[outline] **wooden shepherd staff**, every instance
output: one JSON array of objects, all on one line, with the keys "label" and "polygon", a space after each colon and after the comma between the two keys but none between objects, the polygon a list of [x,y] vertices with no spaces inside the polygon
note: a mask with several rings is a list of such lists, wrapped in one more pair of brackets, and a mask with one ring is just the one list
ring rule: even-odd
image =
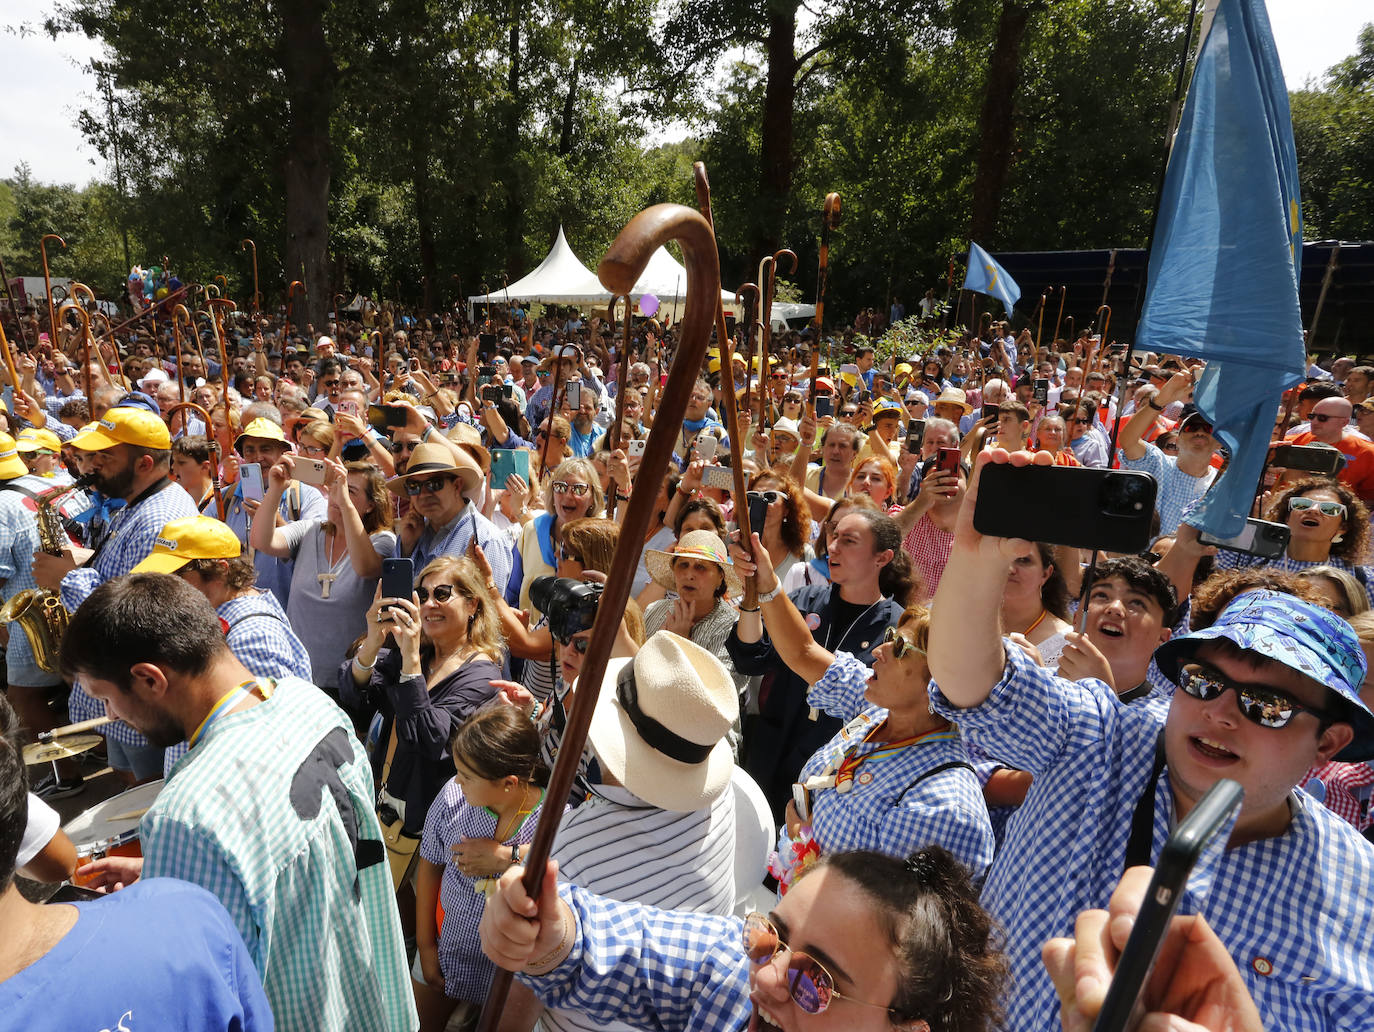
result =
[{"label": "wooden shepherd staff", "polygon": [[[691,387],[699,374],[719,299],[719,264],[714,235],[705,217],[683,205],[659,204],[640,212],[620,233],[597,268],[601,283],[612,293],[629,294],[657,248],[673,238],[682,246],[687,272],[686,313],[669,377],[673,390],[665,391],[660,416],[654,423],[626,513],[578,681],[577,701],[569,716],[545,798],[565,800],[571,790],[601,686],[659,492],[683,421]],[[524,869],[523,884],[531,899],[539,896],[561,814],[559,806],[551,805],[543,809]],[[512,979],[512,973],[499,968],[494,975],[478,1027],[479,1032],[495,1031]]]},{"label": "wooden shepherd staff", "polygon": [[841,212],[841,199],[839,193],[831,192],[826,196],[823,209],[818,268],[817,289],[814,319],[815,332],[811,352],[811,362],[809,376],[808,402],[813,418],[816,393],[816,380],[818,375],[820,350],[823,338],[823,314],[828,275],[830,231],[838,226]]}]

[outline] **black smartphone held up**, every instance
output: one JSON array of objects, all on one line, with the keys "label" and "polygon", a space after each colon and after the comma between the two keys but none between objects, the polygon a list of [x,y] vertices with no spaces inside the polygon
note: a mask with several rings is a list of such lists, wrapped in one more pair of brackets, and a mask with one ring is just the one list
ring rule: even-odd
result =
[{"label": "black smartphone held up", "polygon": [[482,333],[479,336],[479,352],[483,355],[490,355],[495,352],[497,343],[496,334]]},{"label": "black smartphone held up", "polygon": [[1291,535],[1291,529],[1285,524],[1248,517],[1246,525],[1239,534],[1227,539],[1220,539],[1204,533],[1199,534],[1199,540],[1202,544],[1254,555],[1268,559],[1275,559],[1285,554]]},{"label": "black smartphone held up", "polygon": [[491,383],[494,376],[495,376],[496,370],[494,365],[481,365],[478,369],[478,386],[484,386]]},{"label": "black smartphone held up", "polygon": [[1047,406],[1050,386],[1050,380],[1046,378],[1036,378],[1033,383],[1033,397],[1042,407]]},{"label": "black smartphone held up", "polygon": [[995,404],[983,404],[980,418],[985,422],[989,421],[993,423],[997,421],[999,414],[999,406]]},{"label": "black smartphone held up", "polygon": [[922,446],[926,423],[925,419],[910,419],[907,424],[906,441],[906,449],[908,453],[919,454]]},{"label": "black smartphone held up", "polygon": [[394,405],[388,405],[384,407],[385,419],[385,426],[395,428],[404,428],[407,424],[407,413],[404,406]]},{"label": "black smartphone held up", "polygon": [[1269,461],[1271,466],[1310,473],[1322,476],[1333,476],[1345,465],[1346,457],[1334,447],[1323,445],[1298,445],[1284,444],[1274,448]]},{"label": "black smartphone held up", "polygon": [[1230,779],[1221,779],[1213,785],[1173,832],[1162,849],[1144,900],[1117,964],[1100,1012],[1094,1025],[1094,1032],[1124,1032],[1129,1026],[1140,993],[1148,981],[1166,933],[1186,888],[1188,878],[1198,859],[1220,832],[1243,801],[1244,792],[1240,784]]},{"label": "black smartphone held up", "polygon": [[413,599],[413,560],[408,557],[383,559],[380,583],[382,598],[396,598]]},{"label": "black smartphone held up", "polygon": [[1157,490],[1156,480],[1145,472],[1057,466],[1014,466],[1008,463],[988,464],[982,470],[974,516],[974,528],[984,535],[1019,538],[1046,543],[1129,554],[1138,553],[1148,546]]},{"label": "black smartphone held up", "polygon": [[762,492],[751,491],[747,492],[748,505],[748,512],[751,532],[762,535],[767,513],[768,503]]},{"label": "black smartphone held up", "polygon": [[481,400],[484,402],[490,402],[495,403],[499,402],[505,397],[505,393],[500,385],[488,384],[481,387]]},{"label": "black smartphone held up", "polygon": [[818,419],[833,416],[833,395],[826,393],[821,393],[816,395],[815,402],[815,414]]}]

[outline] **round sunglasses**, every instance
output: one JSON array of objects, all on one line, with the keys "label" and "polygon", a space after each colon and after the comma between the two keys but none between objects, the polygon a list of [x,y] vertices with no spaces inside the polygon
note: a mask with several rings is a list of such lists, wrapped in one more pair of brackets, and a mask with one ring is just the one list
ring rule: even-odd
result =
[{"label": "round sunglasses", "polygon": [[769,963],[782,951],[790,952],[786,977],[790,998],[807,1014],[823,1013],[835,999],[885,1010],[893,1024],[910,1028],[914,1032],[929,1026],[922,1022],[907,1026],[905,1016],[889,1005],[859,1000],[841,993],[835,987],[834,978],[821,963],[805,953],[792,950],[781,937],[776,928],[765,915],[755,912],[745,916],[742,932],[743,947],[751,962],[757,967]]},{"label": "round sunglasses", "polygon": [[1188,664],[1181,668],[1177,686],[1188,695],[1202,701],[1210,701],[1218,698],[1228,690],[1235,691],[1240,712],[1247,720],[1264,728],[1277,729],[1285,727],[1300,713],[1308,712],[1323,720],[1331,718],[1324,710],[1300,704],[1285,692],[1266,686],[1242,684],[1229,680],[1217,671],[1199,664]]},{"label": "round sunglasses", "polygon": [[432,592],[427,588],[422,586],[415,589],[415,594],[421,604],[427,603],[432,596],[437,603],[447,603],[452,597],[456,588],[452,585],[446,584],[435,585]]}]

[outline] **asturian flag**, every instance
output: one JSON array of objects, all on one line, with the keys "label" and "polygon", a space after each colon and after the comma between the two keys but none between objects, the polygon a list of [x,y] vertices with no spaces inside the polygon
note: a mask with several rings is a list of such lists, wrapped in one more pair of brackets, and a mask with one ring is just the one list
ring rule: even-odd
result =
[{"label": "asturian flag", "polygon": [[975,243],[971,242],[966,266],[967,270],[963,288],[994,297],[1001,301],[1009,319],[1016,301],[1022,296],[1020,287],[992,256]]}]

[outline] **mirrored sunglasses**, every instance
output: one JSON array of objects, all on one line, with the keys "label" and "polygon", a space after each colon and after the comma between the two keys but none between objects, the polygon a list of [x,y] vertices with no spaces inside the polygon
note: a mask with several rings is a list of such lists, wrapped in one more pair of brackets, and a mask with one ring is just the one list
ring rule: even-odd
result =
[{"label": "mirrored sunglasses", "polygon": [[1308,712],[1323,720],[1329,716],[1321,709],[1302,705],[1284,692],[1270,687],[1232,682],[1216,671],[1198,664],[1188,664],[1181,668],[1177,686],[1188,695],[1202,701],[1213,701],[1229,690],[1235,691],[1240,712],[1246,719],[1262,727],[1276,729],[1286,727],[1299,713]]},{"label": "mirrored sunglasses", "polygon": [[571,494],[575,497],[580,498],[587,496],[592,489],[589,485],[582,483],[573,483],[565,481],[554,481],[552,485],[553,491],[560,494]]},{"label": "mirrored sunglasses", "polygon": [[1303,497],[1294,497],[1289,499],[1289,505],[1290,511],[1301,512],[1316,509],[1322,516],[1344,518],[1347,513],[1347,508],[1342,502],[1324,501]]}]

